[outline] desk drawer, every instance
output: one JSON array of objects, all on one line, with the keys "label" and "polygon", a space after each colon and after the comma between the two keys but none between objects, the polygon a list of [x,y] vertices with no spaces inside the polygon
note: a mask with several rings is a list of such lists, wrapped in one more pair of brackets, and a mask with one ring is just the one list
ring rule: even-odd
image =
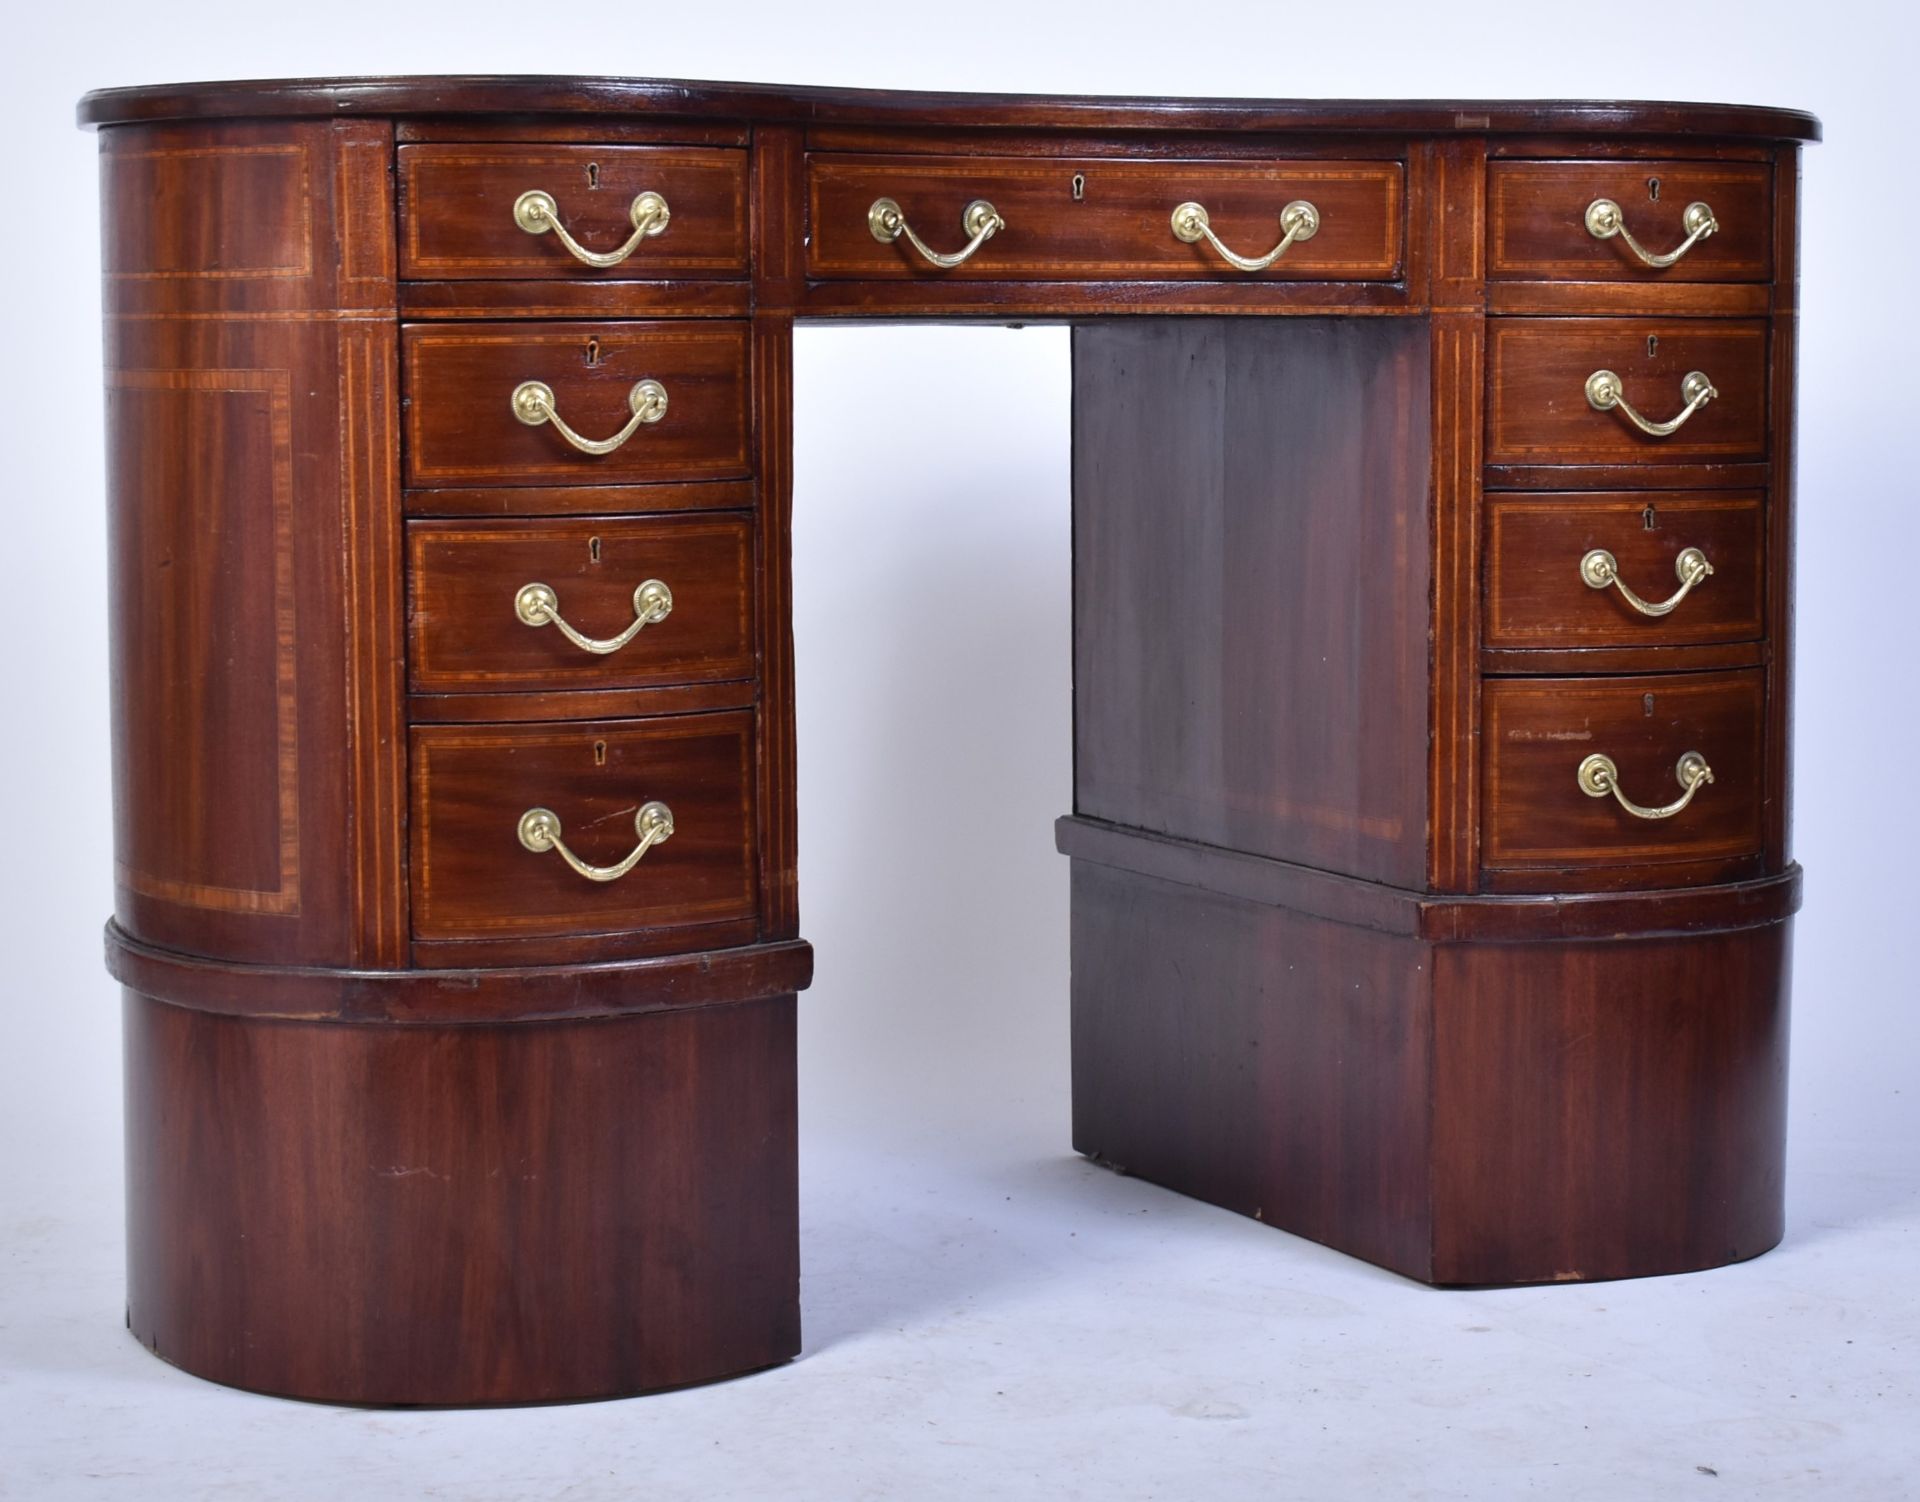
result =
[{"label": "desk drawer", "polygon": [[[1694,645],[1754,640],[1762,636],[1763,550],[1761,493],[1665,491],[1580,494],[1489,494],[1486,505],[1484,645],[1493,648],[1567,648]],[[1692,565],[1695,552],[1712,571],[1704,576]],[[1642,602],[1643,610],[1625,596],[1628,589]]]},{"label": "desk drawer", "polygon": [[[1635,884],[1657,886],[1686,878],[1661,873],[1664,866],[1757,857],[1761,849],[1760,816],[1764,687],[1761,670],[1631,677],[1488,680],[1482,691],[1486,769],[1482,863],[1488,872],[1527,870],[1557,873],[1554,879],[1578,882],[1579,874],[1638,867],[1645,875]],[[1597,795],[1580,774],[1589,757],[1608,757],[1621,795],[1652,815],[1684,797],[1678,766],[1689,752],[1703,757],[1713,776],[1682,809],[1662,817],[1637,816],[1601,786]]]},{"label": "desk drawer", "polygon": [[[1489,321],[1488,462],[1551,465],[1755,461],[1767,457],[1767,329],[1763,320],[1502,318]],[[1631,419],[1629,408],[1649,424],[1671,424],[1700,394],[1688,381],[1695,372],[1704,375],[1715,393],[1666,434],[1646,432]],[[1612,373],[1612,402],[1601,388],[1605,373]]]},{"label": "desk drawer", "polygon": [[[752,528],[745,516],[409,523],[408,529],[409,667],[411,687],[424,693],[636,687],[751,678],[754,670],[751,630]],[[570,640],[568,628],[590,639],[592,648]],[[615,646],[636,624],[641,628]]]},{"label": "desk drawer", "polygon": [[[752,919],[755,913],[751,812],[752,714],[741,712],[552,726],[417,726],[412,735],[413,913],[416,938],[463,939],[580,935],[641,929],[690,928]],[[530,849],[519,833],[530,809],[551,811],[563,845],[579,860],[604,871],[628,859],[642,841],[636,818],[656,803],[671,810],[672,831],[615,880],[594,880],[571,869],[559,848]]]},{"label": "desk drawer", "polygon": [[[1588,281],[1756,282],[1771,278],[1773,225],[1771,168],[1765,165],[1640,159],[1601,161],[1495,161],[1489,168],[1489,270],[1495,278]],[[1664,267],[1648,263],[1668,256],[1685,244],[1705,217],[1717,226]],[[1691,209],[1695,203],[1707,205],[1707,217]]]},{"label": "desk drawer", "polygon": [[[679,277],[745,276],[747,269],[746,152],[735,149],[654,146],[418,144],[399,146],[400,274],[403,279],[649,279]],[[640,237],[616,264],[597,266],[576,258],[565,242],[569,236],[591,255],[613,255],[636,240],[636,198],[649,193],[665,205],[664,227]],[[537,232],[523,226],[516,206],[529,191],[544,192],[558,219],[529,215],[528,224],[549,226]],[[663,222],[652,199],[637,211],[649,230]]]},{"label": "desk drawer", "polygon": [[[1396,161],[1251,162],[833,155],[810,156],[808,272],[822,279],[1121,280],[1289,279],[1386,281],[1400,276],[1404,241],[1404,168]],[[1263,257],[1281,241],[1283,211],[1295,201],[1312,204],[1318,227],[1258,273],[1234,269],[1205,238],[1186,244],[1173,230],[1175,208],[1192,201],[1203,205],[1211,229],[1229,249],[1246,258]],[[897,205],[908,227],[937,253],[954,254],[968,243],[972,230],[965,222],[970,203],[988,201],[1004,223],[961,264],[945,269],[930,264],[904,233],[887,242],[875,238],[869,214],[883,198]]]},{"label": "desk drawer", "polygon": [[[408,483],[417,486],[635,483],[744,476],[748,471],[748,326],[740,321],[674,321],[408,326],[403,331]],[[603,445],[630,428],[627,438],[605,453],[585,451],[567,438],[569,428],[583,441]],[[519,396],[537,383],[551,395],[545,406],[523,407]],[[523,421],[522,413],[535,418],[548,411],[559,420]]]}]

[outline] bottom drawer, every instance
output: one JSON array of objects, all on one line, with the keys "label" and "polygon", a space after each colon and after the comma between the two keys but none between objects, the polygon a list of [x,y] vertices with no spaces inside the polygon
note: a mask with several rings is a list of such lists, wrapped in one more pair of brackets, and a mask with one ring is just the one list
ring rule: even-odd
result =
[{"label": "bottom drawer", "polygon": [[[1500,879],[1502,873],[1538,873],[1547,885],[1656,886],[1739,874],[1742,861],[1757,865],[1760,854],[1764,682],[1759,670],[1624,677],[1489,680],[1483,688],[1484,797],[1482,864],[1492,886],[1530,884]],[[1702,760],[1712,777],[1687,791],[1695,780],[1693,756]]]},{"label": "bottom drawer", "polygon": [[[654,719],[550,725],[419,726],[412,733],[412,904],[414,936],[423,940],[494,939],[586,935],[635,930],[690,930],[751,922],[756,915],[752,798],[752,713],[741,711]],[[661,837],[660,810],[671,820],[671,833]],[[688,934],[690,945],[711,936]]]}]

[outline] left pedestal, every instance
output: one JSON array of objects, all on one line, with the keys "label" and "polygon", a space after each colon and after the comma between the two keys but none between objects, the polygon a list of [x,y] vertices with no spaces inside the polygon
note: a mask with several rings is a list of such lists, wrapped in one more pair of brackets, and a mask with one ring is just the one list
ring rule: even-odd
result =
[{"label": "left pedestal", "polygon": [[[760,860],[788,789],[759,775],[782,679],[757,676],[785,614],[754,609],[748,583],[781,574],[785,532],[762,529],[744,456],[704,490],[669,466],[661,485],[591,467],[592,454],[536,449],[494,503],[458,488],[402,492],[403,416],[425,409],[435,433],[475,413],[467,445],[558,441],[514,416],[509,386],[403,391],[393,121],[272,119],[112,125],[102,133],[116,883],[107,965],[125,991],[130,1329],[159,1356],[210,1380],[300,1398],[371,1404],[523,1403],[616,1396],[716,1379],[786,1360],[799,1351],[794,1011],[811,959]],[[708,386],[665,365],[691,445],[744,446],[748,333],[743,320],[685,320],[646,348],[693,349],[724,367]],[[516,612],[521,585],[542,578],[590,617],[632,601],[642,560],[672,579],[679,613],[618,657],[586,654]],[[551,381],[604,377],[636,336],[632,319],[601,333]],[[541,810],[596,866],[584,870],[518,832]],[[511,334],[515,357],[553,359],[536,321]],[[672,815],[620,866],[654,800]],[[427,562],[408,579],[408,508]],[[581,515],[538,525],[544,505]]]}]

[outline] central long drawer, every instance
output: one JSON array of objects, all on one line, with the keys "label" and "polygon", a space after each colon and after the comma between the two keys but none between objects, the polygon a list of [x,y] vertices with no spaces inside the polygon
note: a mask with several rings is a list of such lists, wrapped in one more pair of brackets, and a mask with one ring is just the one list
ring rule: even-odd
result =
[{"label": "central long drawer", "polygon": [[[1317,223],[1310,236],[1302,233],[1259,276],[1317,280],[1394,280],[1402,270],[1405,234],[1405,170],[1399,161],[1144,161],[1107,158],[951,157],[815,154],[808,159],[808,275],[818,278],[910,278],[928,275],[969,279],[1076,280],[1245,278],[1202,237],[1187,241],[1174,232],[1174,211],[1191,202],[1203,207],[1210,229],[1227,247],[1248,258],[1264,257],[1282,239],[1284,211],[1293,203],[1311,204]],[[1004,223],[958,266],[936,267],[911,245],[911,235],[877,238],[871,217],[882,200],[894,203],[908,227],[938,253],[953,255],[973,237],[967,210],[978,201],[989,205]]]}]

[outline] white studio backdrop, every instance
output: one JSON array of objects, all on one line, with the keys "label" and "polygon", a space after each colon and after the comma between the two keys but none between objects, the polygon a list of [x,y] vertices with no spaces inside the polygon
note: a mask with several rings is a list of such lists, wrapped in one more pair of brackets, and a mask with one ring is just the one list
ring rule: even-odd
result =
[{"label": "white studio backdrop", "polygon": [[[0,109],[7,144],[5,477],[12,608],[6,614],[4,1030],[0,1030],[0,1214],[18,1227],[120,1194],[118,1005],[99,958],[111,870],[95,140],[72,127],[74,100],[89,87],[208,78],[411,72],[589,73],[1001,91],[1352,97],[1591,97],[1719,100],[1809,108],[1829,138],[1804,160],[1796,852],[1811,873],[1797,933],[1792,1114],[1794,1172],[1841,1161],[1869,1165],[1854,1194],[1912,1194],[1870,1166],[1914,1157],[1918,1091],[1908,1085],[1920,1040],[1909,897],[1920,801],[1907,776],[1920,726],[1914,705],[1920,510],[1913,483],[1916,217],[1909,146],[1916,25],[1910,5],[1713,0],[1630,15],[1603,7],[1500,3],[1236,6],[1203,13],[1123,0],[1097,7],[973,0],[952,9],[825,3],[600,9],[516,3],[512,2],[26,6],[10,16]],[[795,529],[803,930],[818,946],[818,983],[803,1001],[803,1128],[960,1143],[970,1133],[1024,1131],[1036,1152],[1066,1152],[1066,862],[1052,852],[1051,819],[1069,808],[1068,336],[1065,331],[831,326],[798,335]]]}]

